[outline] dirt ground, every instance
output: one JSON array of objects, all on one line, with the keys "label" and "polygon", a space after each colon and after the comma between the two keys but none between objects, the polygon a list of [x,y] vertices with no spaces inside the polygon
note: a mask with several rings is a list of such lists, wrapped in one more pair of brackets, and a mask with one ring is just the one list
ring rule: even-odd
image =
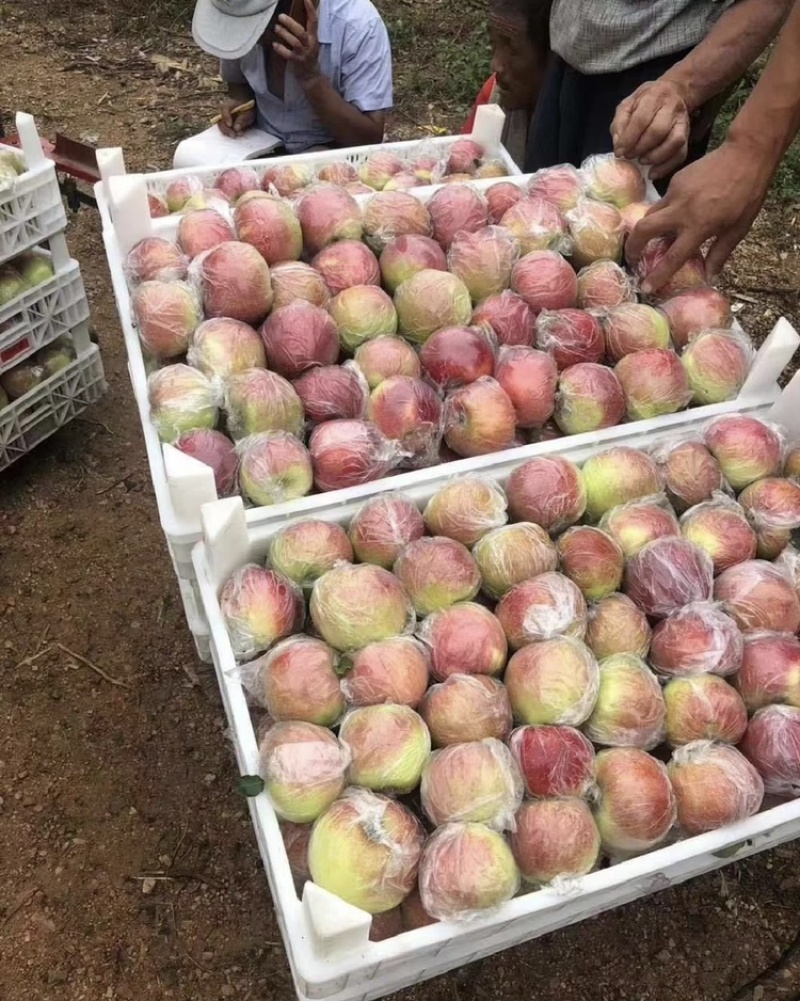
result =
[{"label": "dirt ground", "polygon": [[[245,803],[236,790],[236,772],[220,703],[199,672],[158,521],[95,212],[85,209],[69,221],[69,244],[81,262],[110,387],[103,401],[0,478],[0,998],[28,1001],[92,999],[288,1001],[293,991]],[[800,845],[789,845],[400,994],[403,1001],[511,1001],[535,992],[537,1001],[714,1001],[800,999]],[[185,36],[165,33],[144,48],[116,32],[121,15],[80,12],[48,18],[42,5],[0,2],[0,109],[33,111],[44,135],[55,130],[125,149],[129,169],[168,166],[174,140],[201,126],[215,104],[214,66],[202,59]],[[772,208],[738,256],[728,280],[744,325],[760,337],[781,313],[798,321],[796,231],[793,208]],[[430,121],[430,108],[405,105],[395,133],[408,134],[410,120]],[[437,124],[449,128],[458,122],[464,107],[439,110]],[[795,950],[769,971],[793,942]]]}]

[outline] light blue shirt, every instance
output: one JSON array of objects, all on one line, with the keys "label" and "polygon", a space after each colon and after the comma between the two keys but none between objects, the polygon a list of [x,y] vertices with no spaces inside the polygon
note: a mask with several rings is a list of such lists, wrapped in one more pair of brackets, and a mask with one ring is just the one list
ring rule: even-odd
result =
[{"label": "light blue shirt", "polygon": [[[392,106],[392,58],[388,32],[377,10],[369,0],[320,0],[318,29],[320,70],[340,96],[363,112],[388,111]],[[221,76],[226,82],[248,84],[256,97],[257,127],[281,139],[288,152],[297,153],[314,146],[335,144],[334,140],[313,109],[291,69],[287,67],[282,100],[271,93],[267,83],[266,59],[278,57],[258,45],[239,60],[221,60]]]}]

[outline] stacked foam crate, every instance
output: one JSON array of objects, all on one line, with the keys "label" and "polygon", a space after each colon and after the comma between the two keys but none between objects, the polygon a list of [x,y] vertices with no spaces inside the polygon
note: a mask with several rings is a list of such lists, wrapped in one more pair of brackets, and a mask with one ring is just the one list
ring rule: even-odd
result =
[{"label": "stacked foam crate", "polygon": [[66,218],[53,162],[45,159],[34,122],[30,115],[18,114],[16,121],[22,152],[0,144],[0,470],[4,469],[97,400],[106,389],[100,355],[89,334],[89,308],[78,263],[69,256],[65,235]]}]

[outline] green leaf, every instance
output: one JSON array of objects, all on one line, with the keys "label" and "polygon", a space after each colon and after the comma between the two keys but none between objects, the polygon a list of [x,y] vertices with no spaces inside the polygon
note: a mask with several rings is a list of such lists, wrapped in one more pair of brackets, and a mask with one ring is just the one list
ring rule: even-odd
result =
[{"label": "green leaf", "polygon": [[265,784],[262,778],[257,775],[247,775],[240,778],[238,786],[240,791],[245,797],[250,798],[258,796],[265,788]]}]

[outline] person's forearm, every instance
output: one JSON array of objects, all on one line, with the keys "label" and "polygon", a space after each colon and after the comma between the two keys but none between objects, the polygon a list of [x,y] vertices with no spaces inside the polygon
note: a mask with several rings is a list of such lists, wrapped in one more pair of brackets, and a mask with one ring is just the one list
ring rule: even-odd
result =
[{"label": "person's forearm", "polygon": [[679,88],[690,111],[694,112],[739,79],[778,33],[792,5],[792,0],[741,0],[723,14],[704,40],[686,57],[665,73],[661,79],[672,82]]},{"label": "person's forearm", "polygon": [[322,75],[318,75],[304,85],[304,91],[310,103],[324,125],[340,146],[366,145],[380,143],[383,139],[383,127],[368,115],[343,99],[334,89],[327,78]]},{"label": "person's forearm", "polygon": [[233,99],[243,104],[246,103],[254,98],[254,93],[251,87],[247,83],[233,82],[227,82],[227,88],[228,96]]}]

